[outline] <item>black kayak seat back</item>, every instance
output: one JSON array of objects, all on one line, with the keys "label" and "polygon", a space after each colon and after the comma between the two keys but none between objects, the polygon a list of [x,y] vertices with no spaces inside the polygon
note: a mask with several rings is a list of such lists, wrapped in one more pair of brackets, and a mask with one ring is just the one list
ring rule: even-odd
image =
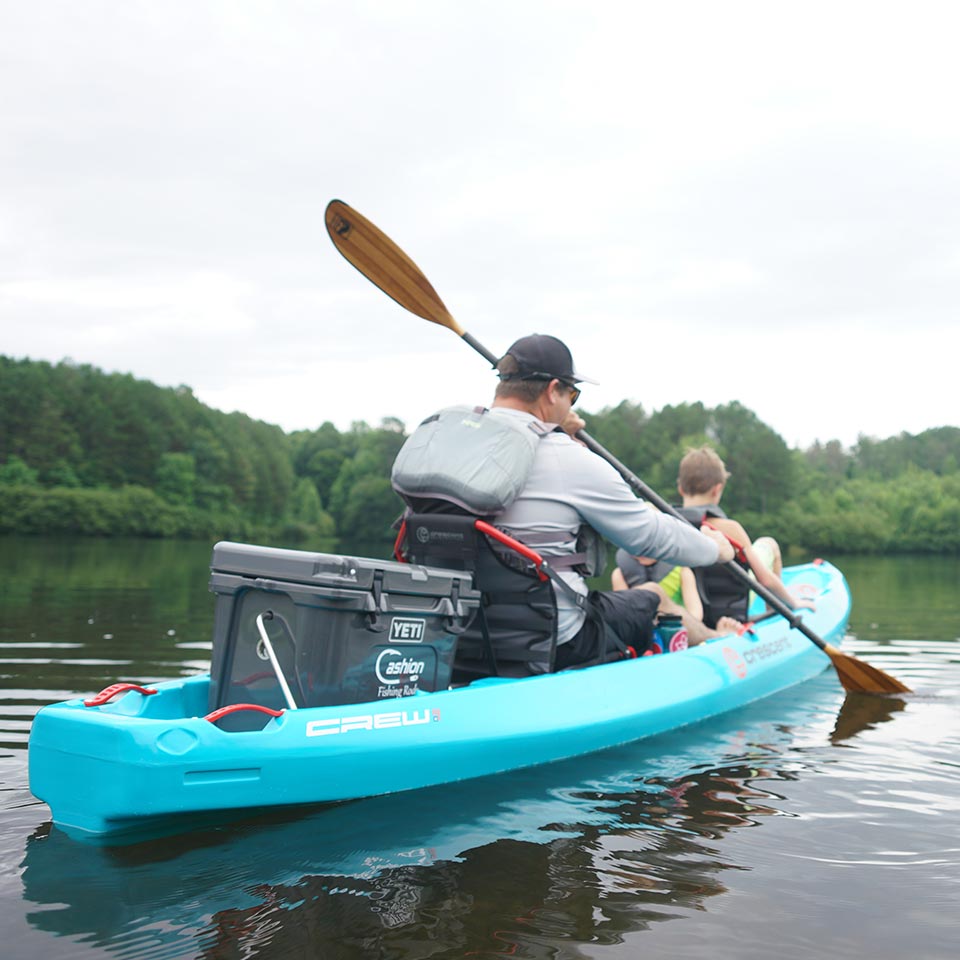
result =
[{"label": "black kayak seat back", "polygon": [[398,541],[398,555],[412,563],[470,571],[473,577],[473,586],[481,595],[480,607],[458,640],[453,671],[453,683],[466,683],[485,676],[521,677],[554,671],[557,631],[557,608],[554,590],[550,582],[529,558],[534,553],[473,514],[446,512],[412,512],[405,516]]}]

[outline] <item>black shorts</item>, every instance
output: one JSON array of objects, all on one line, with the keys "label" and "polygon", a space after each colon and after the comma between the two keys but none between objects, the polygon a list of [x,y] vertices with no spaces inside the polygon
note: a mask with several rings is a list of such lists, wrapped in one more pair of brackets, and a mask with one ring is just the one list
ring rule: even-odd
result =
[{"label": "black shorts", "polygon": [[632,648],[637,656],[642,655],[652,642],[654,624],[660,600],[654,591],[629,589],[622,591],[591,591],[587,601],[591,608],[581,630],[570,640],[557,646],[555,664],[557,670],[576,665],[621,659],[624,647]]}]

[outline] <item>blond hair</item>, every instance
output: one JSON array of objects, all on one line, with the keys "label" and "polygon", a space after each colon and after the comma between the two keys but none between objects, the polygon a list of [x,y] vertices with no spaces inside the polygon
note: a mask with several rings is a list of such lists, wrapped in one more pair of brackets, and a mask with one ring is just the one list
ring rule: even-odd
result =
[{"label": "blond hair", "polygon": [[680,462],[677,485],[683,493],[693,496],[705,494],[718,484],[723,483],[731,476],[718,454],[708,446],[704,445],[699,448],[690,448]]}]

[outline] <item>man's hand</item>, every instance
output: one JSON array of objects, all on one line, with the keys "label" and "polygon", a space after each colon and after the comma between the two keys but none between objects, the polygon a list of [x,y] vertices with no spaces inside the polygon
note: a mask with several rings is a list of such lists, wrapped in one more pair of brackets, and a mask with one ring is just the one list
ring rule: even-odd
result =
[{"label": "man's hand", "polygon": [[716,544],[718,549],[718,562],[728,562],[733,560],[735,556],[734,548],[723,534],[713,528],[707,527],[702,527],[700,531],[701,533]]},{"label": "man's hand", "polygon": [[572,437],[575,437],[575,434],[586,426],[585,421],[575,412],[571,409],[560,424],[561,429]]}]

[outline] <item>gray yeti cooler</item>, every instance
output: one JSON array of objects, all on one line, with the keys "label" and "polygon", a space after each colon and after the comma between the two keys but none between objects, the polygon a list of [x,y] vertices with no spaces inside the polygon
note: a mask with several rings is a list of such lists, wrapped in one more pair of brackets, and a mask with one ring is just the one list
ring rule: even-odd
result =
[{"label": "gray yeti cooler", "polygon": [[210,588],[216,595],[210,698],[211,709],[235,703],[253,703],[278,709],[375,701],[443,689],[449,685],[457,640],[479,606],[479,593],[472,589],[470,573],[395,562],[223,542],[213,549]]}]

